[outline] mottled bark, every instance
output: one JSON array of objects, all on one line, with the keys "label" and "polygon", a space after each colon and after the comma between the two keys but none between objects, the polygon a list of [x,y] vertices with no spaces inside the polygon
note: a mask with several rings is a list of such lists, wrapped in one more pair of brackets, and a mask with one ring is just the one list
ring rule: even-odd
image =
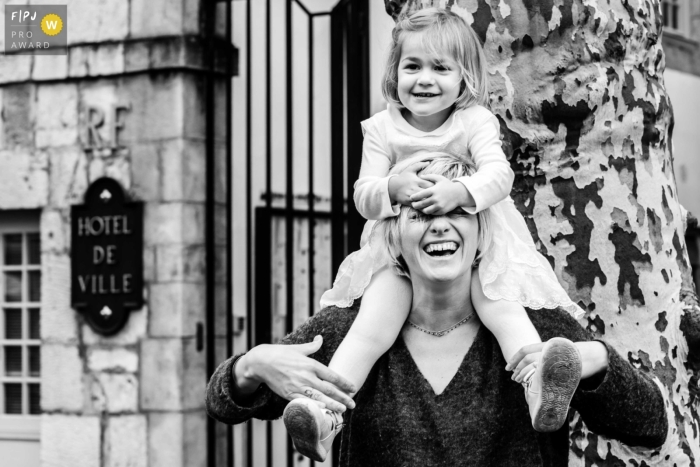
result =
[{"label": "mottled bark", "polygon": [[[693,465],[700,455],[697,381],[688,362],[688,345],[681,328],[697,343],[698,311],[683,311],[697,305],[684,242],[685,213],[678,202],[672,164],[671,137],[674,114],[663,83],[664,55],[659,39],[663,29],[659,1],[619,0],[409,0],[408,9],[435,6],[450,8],[465,18],[483,40],[491,74],[491,107],[501,122],[505,150],[517,175],[512,195],[540,250],[550,261],[569,295],[588,312],[581,324],[610,342],[637,367],[654,373],[666,395],[672,428],[664,448],[652,452],[634,451],[621,444],[592,435],[577,417],[572,422],[570,465]],[[388,13],[395,16],[407,0],[385,0]]]}]

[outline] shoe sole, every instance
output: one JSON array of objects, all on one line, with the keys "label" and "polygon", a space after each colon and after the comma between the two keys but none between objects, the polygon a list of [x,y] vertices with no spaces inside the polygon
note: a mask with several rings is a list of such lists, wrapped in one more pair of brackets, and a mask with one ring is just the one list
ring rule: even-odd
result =
[{"label": "shoe sole", "polygon": [[317,440],[320,438],[315,417],[306,407],[297,405],[288,405],[284,412],[283,418],[287,431],[293,442],[294,446],[299,453],[318,462],[323,462],[326,456]]},{"label": "shoe sole", "polygon": [[552,432],[558,430],[566,421],[570,402],[580,381],[582,368],[580,354],[572,342],[566,339],[554,338],[547,342],[543,350],[540,373],[541,377],[541,392],[533,419],[533,426],[536,431],[543,432]]}]

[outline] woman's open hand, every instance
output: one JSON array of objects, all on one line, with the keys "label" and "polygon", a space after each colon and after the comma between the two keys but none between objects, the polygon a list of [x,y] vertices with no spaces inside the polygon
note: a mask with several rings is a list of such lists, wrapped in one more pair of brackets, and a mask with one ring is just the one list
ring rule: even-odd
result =
[{"label": "woman's open hand", "polygon": [[351,383],[324,365],[309,357],[321,348],[323,341],[322,336],[316,336],[315,340],[307,344],[287,345],[260,345],[250,350],[238,363],[242,363],[241,368],[236,370],[236,376],[238,381],[239,375],[243,378],[266,384],[270,389],[281,397],[290,400],[301,397],[308,397],[337,412],[344,412],[346,407],[354,408],[355,404],[349,394],[354,393],[355,389]]}]

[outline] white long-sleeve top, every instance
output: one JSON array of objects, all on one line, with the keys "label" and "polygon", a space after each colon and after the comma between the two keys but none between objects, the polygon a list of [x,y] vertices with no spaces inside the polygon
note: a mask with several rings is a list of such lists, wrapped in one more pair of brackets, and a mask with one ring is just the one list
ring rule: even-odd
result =
[{"label": "white long-sleeve top", "polygon": [[354,186],[355,190],[354,199],[358,212],[367,219],[376,220],[398,215],[400,206],[391,204],[388,188],[389,171],[392,166],[408,158],[417,156],[422,152],[428,153],[443,152],[458,156],[469,157],[477,167],[477,173],[456,180],[463,183],[475,201],[475,206],[462,206],[466,211],[473,214],[489,207],[507,197],[512,187],[514,175],[501,148],[499,123],[495,116],[481,105],[454,111],[442,126],[431,132],[424,132],[413,127],[405,120],[397,107],[389,104],[385,110],[362,122],[364,137],[362,163],[359,178]]}]

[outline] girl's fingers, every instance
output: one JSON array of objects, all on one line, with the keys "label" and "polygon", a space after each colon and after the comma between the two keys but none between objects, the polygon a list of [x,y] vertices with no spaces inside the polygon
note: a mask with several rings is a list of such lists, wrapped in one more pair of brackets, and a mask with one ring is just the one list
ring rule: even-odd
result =
[{"label": "girl's fingers", "polygon": [[448,179],[445,177],[440,175],[434,174],[420,174],[419,177],[425,180],[427,180],[434,183],[437,183]]},{"label": "girl's fingers", "polygon": [[424,189],[415,193],[410,196],[411,201],[417,201],[429,198],[433,193],[429,186],[427,189]]},{"label": "girl's fingers", "polygon": [[[290,393],[288,399],[290,401],[294,399],[301,398],[307,398],[309,397],[304,394],[298,393]],[[318,404],[321,408],[325,408],[327,406],[325,403],[318,400],[314,400],[315,403]]]},{"label": "girl's fingers", "polygon": [[526,355],[539,352],[543,349],[544,343],[537,343],[535,344],[527,345],[518,350],[514,356],[510,360],[506,368],[507,371],[510,371],[514,369]]},{"label": "girl's fingers", "polygon": [[536,359],[535,354],[530,354],[521,359],[521,360],[513,371],[513,375],[512,378],[517,381],[519,376],[522,372],[524,368],[534,363]]}]

